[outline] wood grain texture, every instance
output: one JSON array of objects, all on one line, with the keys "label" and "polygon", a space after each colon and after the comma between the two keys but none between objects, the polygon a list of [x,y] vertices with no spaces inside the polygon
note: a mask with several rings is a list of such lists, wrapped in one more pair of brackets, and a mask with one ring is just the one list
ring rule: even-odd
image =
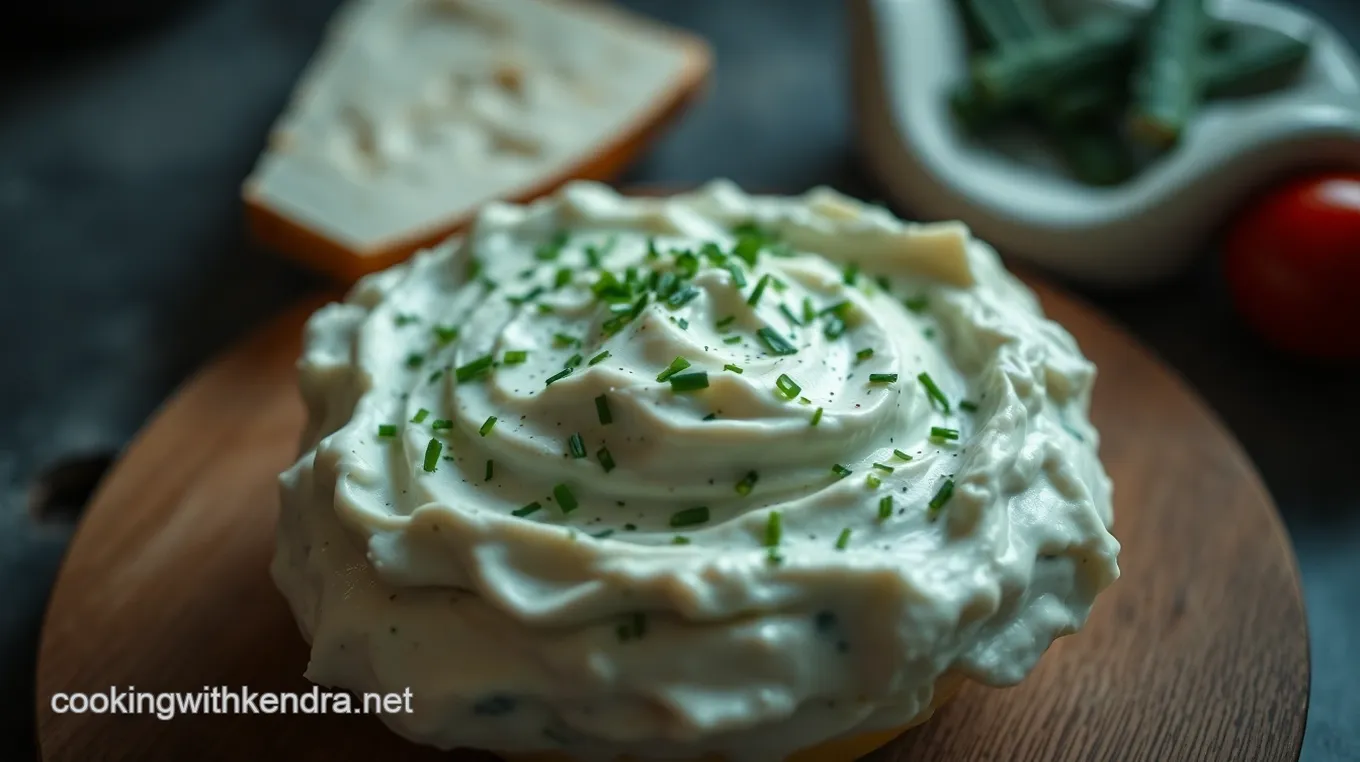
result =
[{"label": "wood grain texture", "polygon": [[[1100,369],[1093,417],[1103,437],[1102,456],[1114,480],[1123,577],[1099,601],[1085,631],[1057,642],[1027,681],[1006,691],[968,686],[932,720],[868,757],[874,760],[1120,760],[1131,762],[1198,760],[1293,762],[1298,757],[1307,705],[1309,674],[1306,629],[1296,565],[1269,497],[1239,447],[1183,383],[1126,335],[1071,299],[1035,282],[1049,315],[1068,327]],[[306,647],[267,573],[277,502],[275,474],[293,459],[303,415],[293,378],[302,321],[314,303],[287,314],[195,377],[157,414],[115,467],[86,514],[55,587],[42,638],[37,679],[38,733],[43,759],[52,762],[107,760],[484,760],[482,753],[445,754],[417,747],[392,735],[373,717],[255,715],[155,717],[55,714],[49,704],[55,693],[133,686],[141,690],[198,690],[205,686],[246,686],[259,691],[305,690]]]}]

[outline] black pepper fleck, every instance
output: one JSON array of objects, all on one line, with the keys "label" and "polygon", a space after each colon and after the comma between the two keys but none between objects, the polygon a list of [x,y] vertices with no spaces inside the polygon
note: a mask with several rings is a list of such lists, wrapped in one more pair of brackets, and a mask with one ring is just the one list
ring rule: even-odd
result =
[{"label": "black pepper fleck", "polygon": [[834,628],[837,622],[835,614],[829,611],[822,611],[816,615],[815,620],[818,631],[822,632],[826,632]]}]

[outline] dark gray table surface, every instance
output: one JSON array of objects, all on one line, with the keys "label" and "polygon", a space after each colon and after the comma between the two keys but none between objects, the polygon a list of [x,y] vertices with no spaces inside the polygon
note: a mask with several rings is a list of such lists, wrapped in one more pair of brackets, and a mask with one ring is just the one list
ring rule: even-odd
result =
[{"label": "dark gray table surface", "polygon": [[[157,23],[30,56],[6,44],[0,74],[0,514],[0,576],[8,592],[0,609],[0,746],[31,758],[34,660],[40,619],[71,525],[29,518],[32,481],[62,457],[120,449],[185,375],[320,281],[245,242],[237,192],[336,0],[202,0]],[[1187,377],[1245,445],[1276,498],[1299,557],[1309,615],[1313,665],[1311,703],[1303,754],[1305,762],[1360,761],[1360,669],[1355,651],[1360,615],[1360,378],[1352,371],[1324,371],[1265,353],[1235,320],[1208,252],[1201,267],[1174,283],[1133,294],[1083,294],[1124,324]],[[633,0],[629,5],[705,34],[717,49],[716,75],[710,94],[634,168],[628,179],[684,184],[723,175],[753,187],[796,190],[823,183],[871,198],[876,192],[858,168],[851,141],[843,9],[834,0]],[[1300,3],[1326,16],[1353,41],[1360,40],[1360,5],[1351,0],[1310,0]]]}]

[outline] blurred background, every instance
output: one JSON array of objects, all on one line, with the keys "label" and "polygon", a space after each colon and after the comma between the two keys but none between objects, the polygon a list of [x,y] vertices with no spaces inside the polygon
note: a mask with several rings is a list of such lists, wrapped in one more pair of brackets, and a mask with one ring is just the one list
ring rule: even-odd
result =
[{"label": "blurred background", "polygon": [[[251,243],[244,233],[240,186],[338,2],[326,0],[60,0],[5,12],[0,33],[0,323],[0,575],[7,592],[0,613],[0,743],[8,758],[32,758],[33,665],[40,619],[53,577],[81,507],[106,466],[162,401],[198,366],[296,299],[323,286],[325,280]],[[1271,347],[1244,321],[1224,280],[1219,246],[1213,245],[1182,275],[1139,289],[1071,287],[1126,327],[1188,379],[1244,445],[1273,493],[1294,542],[1305,586],[1313,657],[1312,697],[1303,757],[1306,762],[1360,761],[1360,401],[1360,382],[1354,364],[1316,362]],[[627,172],[621,182],[683,186],[725,176],[752,189],[794,193],[822,183],[869,200],[886,198],[854,147],[846,7],[836,0],[622,0],[624,6],[702,35],[715,51],[709,90]],[[1353,43],[1360,43],[1360,4],[1352,0],[1299,0]],[[1360,260],[1360,236],[1350,251]]]}]

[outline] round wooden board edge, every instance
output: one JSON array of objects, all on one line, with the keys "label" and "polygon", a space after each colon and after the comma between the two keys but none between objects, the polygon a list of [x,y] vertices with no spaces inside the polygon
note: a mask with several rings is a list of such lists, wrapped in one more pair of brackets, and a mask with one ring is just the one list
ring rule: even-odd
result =
[{"label": "round wooden board edge", "polygon": [[[1079,297],[1047,283],[1026,268],[1007,263],[1040,297],[1046,313],[1060,324],[1065,321],[1053,311],[1054,304],[1062,306],[1057,313],[1079,313],[1082,319],[1104,331],[1118,336],[1128,347],[1165,373],[1181,394],[1194,401],[1209,425],[1231,450],[1227,453],[1238,476],[1262,496],[1276,543],[1287,561],[1294,602],[1301,615],[1304,655],[1306,668],[1300,710],[1306,718],[1311,680],[1311,663],[1298,562],[1273,499],[1243,448],[1213,409],[1195,391],[1183,376],[1111,319]],[[253,350],[258,351],[269,335],[284,327],[294,327],[298,339],[306,317],[319,307],[342,296],[334,292],[324,292],[305,298],[266,321],[188,377],[150,417],[112,467],[90,502],[89,510],[96,511],[107,498],[107,492],[126,463],[139,459],[143,443],[171,418],[184,402],[186,392],[221,368]],[[36,664],[36,694],[34,698],[40,726],[45,704],[43,697],[51,694],[54,687],[45,684],[42,666],[48,647],[49,623],[62,586],[66,581],[64,558],[44,613]],[[88,542],[83,521],[73,533],[67,551],[68,555],[78,550],[82,542]],[[1303,726],[1301,722],[1293,742],[1295,760],[1302,748]],[[40,727],[37,739],[41,755],[43,739]]]}]

